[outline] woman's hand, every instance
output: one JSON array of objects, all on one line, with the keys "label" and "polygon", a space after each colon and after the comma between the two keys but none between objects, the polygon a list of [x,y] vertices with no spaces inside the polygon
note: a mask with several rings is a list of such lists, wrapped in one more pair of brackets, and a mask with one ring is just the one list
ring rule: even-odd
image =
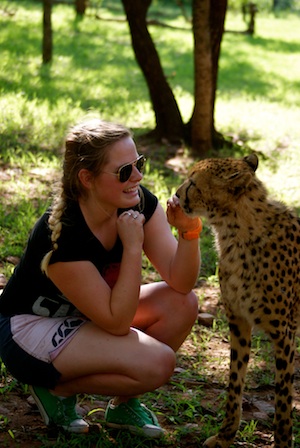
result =
[{"label": "woman's hand", "polygon": [[145,221],[145,216],[137,211],[129,210],[122,213],[119,217],[117,221],[117,225],[118,233],[123,244],[124,249],[128,248],[141,250],[143,245],[144,239],[144,232],[143,225]]},{"label": "woman's hand", "polygon": [[184,232],[195,229],[199,224],[199,217],[194,218],[190,218],[190,217],[186,215],[180,206],[179,202],[179,198],[174,194],[172,197],[168,199],[167,204],[167,210],[166,212],[168,221],[170,225],[176,227],[180,232]]}]

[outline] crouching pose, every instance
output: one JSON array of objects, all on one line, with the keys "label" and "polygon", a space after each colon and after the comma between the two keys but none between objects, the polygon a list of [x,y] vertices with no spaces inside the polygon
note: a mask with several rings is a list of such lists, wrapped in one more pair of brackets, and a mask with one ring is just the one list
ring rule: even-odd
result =
[{"label": "crouching pose", "polygon": [[[96,119],[81,122],[72,128],[66,138],[62,182],[55,195],[51,209],[39,219],[30,235],[25,252],[0,298],[0,356],[10,372],[19,381],[30,385],[31,392],[47,425],[55,425],[71,432],[88,432],[88,423],[75,413],[76,395],[82,393],[112,396],[105,413],[107,425],[118,428],[126,428],[150,437],[159,437],[163,432],[154,414],[140,402],[139,396],[148,391],[152,391],[166,383],[172,374],[175,364],[175,353],[189,333],[197,315],[197,298],[192,290],[198,276],[200,261],[198,238],[202,225],[198,218],[189,218],[182,211],[175,196],[168,201],[166,214],[155,196],[140,183],[143,177],[144,156],[138,154],[130,131],[123,126]],[[142,255],[143,251],[160,274],[162,282],[141,285]],[[170,224],[178,229],[178,242],[171,232]]]}]

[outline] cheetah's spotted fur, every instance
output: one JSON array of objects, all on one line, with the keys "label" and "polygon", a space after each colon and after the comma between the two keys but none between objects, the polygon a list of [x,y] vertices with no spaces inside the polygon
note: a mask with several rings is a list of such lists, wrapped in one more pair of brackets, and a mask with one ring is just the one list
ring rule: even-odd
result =
[{"label": "cheetah's spotted fur", "polygon": [[208,448],[228,448],[233,442],[240,422],[242,397],[247,366],[250,353],[252,326],[257,325],[266,332],[274,344],[276,366],[275,391],[274,448],[289,448],[293,446],[292,429],[292,395],[294,371],[295,336],[299,311],[300,229],[300,222],[296,215],[284,205],[269,199],[265,188],[255,174],[258,163],[257,155],[252,154],[244,159],[209,159],[198,162],[193,168],[188,178],[179,188],[177,192],[182,207],[188,215],[206,217],[214,232],[219,256],[219,278],[222,297],[229,323],[231,340],[231,356],[229,386],[225,418],[218,434],[206,440],[204,446]]}]

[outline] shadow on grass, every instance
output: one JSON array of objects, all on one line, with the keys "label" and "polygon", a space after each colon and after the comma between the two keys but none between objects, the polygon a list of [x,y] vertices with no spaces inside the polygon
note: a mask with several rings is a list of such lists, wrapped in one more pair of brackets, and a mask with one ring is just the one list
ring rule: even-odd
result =
[{"label": "shadow on grass", "polygon": [[[79,22],[70,6],[53,8],[54,38],[54,54],[55,64],[31,68],[32,58],[41,59],[41,29],[37,29],[35,24],[31,29],[28,22],[15,20],[10,17],[2,18],[2,47],[8,55],[9,60],[16,60],[18,76],[11,76],[9,70],[1,73],[1,84],[4,92],[15,92],[22,91],[30,99],[36,98],[47,99],[49,103],[54,105],[60,98],[68,98],[79,102],[83,108],[98,108],[107,104],[120,101],[148,101],[148,91],[139,68],[134,59],[127,23],[102,22],[89,15]],[[267,39],[262,37],[225,34],[226,45],[222,46],[220,77],[219,88],[222,93],[254,95],[271,101],[273,96],[272,85],[286,82],[271,66],[267,77],[255,63],[255,58],[249,57],[259,49],[267,54],[296,54],[300,52],[300,43],[291,43],[278,39]],[[192,35],[190,31],[167,31],[163,40],[155,43],[161,55],[161,61],[167,73],[171,85],[180,85],[183,90],[192,95],[194,90],[192,75],[193,59],[191,43]],[[120,99],[116,96],[115,85],[123,86],[125,95]],[[299,81],[289,81],[289,89],[299,90],[300,85]],[[55,27],[56,17],[64,17],[66,22]],[[96,88],[87,93],[88,85]],[[36,3],[28,2],[32,9]],[[67,70],[69,77],[64,76]],[[35,6],[41,10],[40,5]]]}]

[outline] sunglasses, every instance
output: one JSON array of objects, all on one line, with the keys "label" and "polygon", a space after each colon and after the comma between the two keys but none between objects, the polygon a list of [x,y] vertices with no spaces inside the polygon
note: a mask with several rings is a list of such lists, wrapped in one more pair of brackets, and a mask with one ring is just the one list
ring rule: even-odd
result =
[{"label": "sunglasses", "polygon": [[108,174],[113,174],[117,176],[119,181],[122,183],[128,181],[132,173],[133,167],[136,167],[139,172],[142,173],[144,169],[145,165],[146,159],[143,155],[141,155],[133,162],[125,164],[118,168],[118,169],[116,173],[112,173],[104,172]]}]

